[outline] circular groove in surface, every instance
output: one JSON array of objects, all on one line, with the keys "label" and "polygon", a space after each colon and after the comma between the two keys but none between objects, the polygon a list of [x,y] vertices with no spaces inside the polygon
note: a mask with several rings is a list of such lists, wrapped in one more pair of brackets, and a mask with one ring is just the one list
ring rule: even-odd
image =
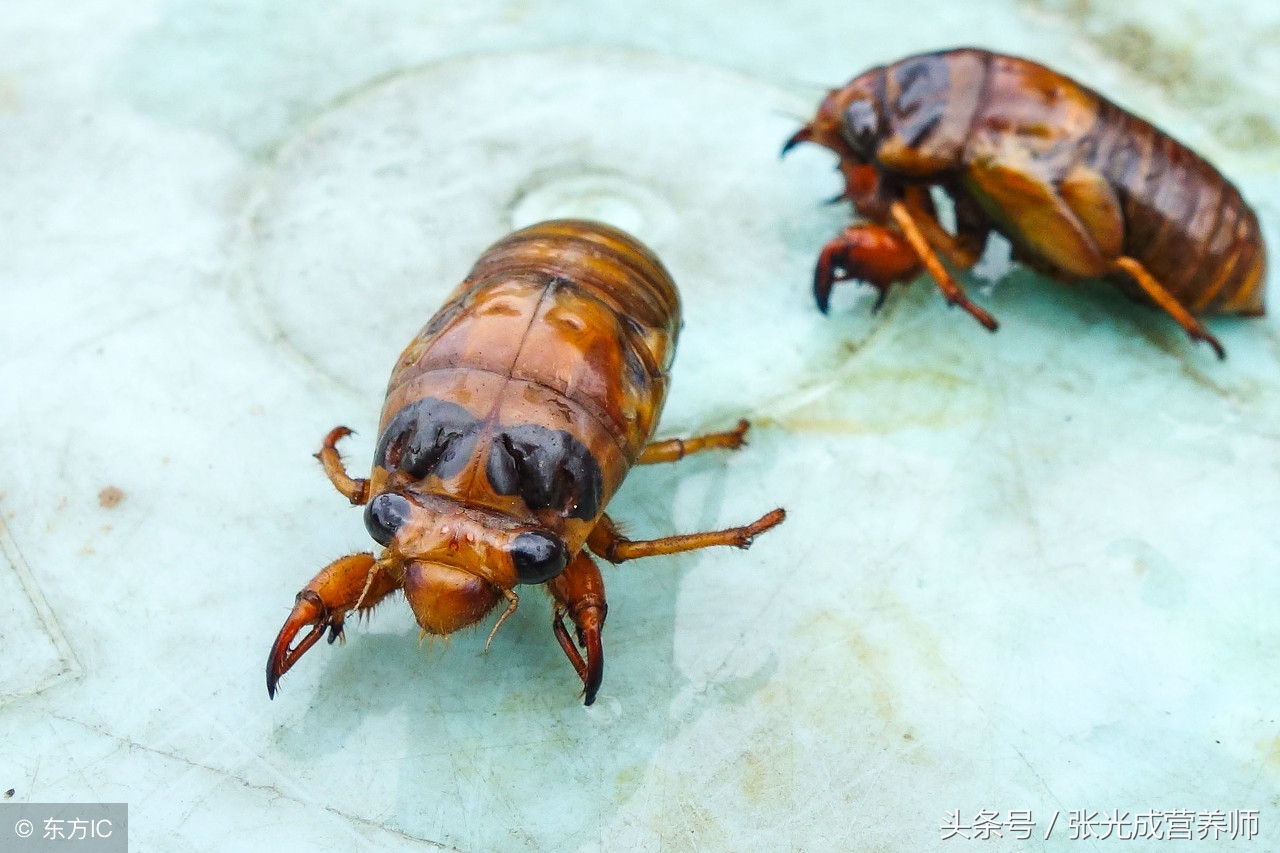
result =
[{"label": "circular groove in surface", "polygon": [[805,382],[881,322],[855,308],[838,329],[816,314],[808,288],[815,254],[848,214],[817,203],[837,182],[817,150],[779,163],[778,150],[807,106],[780,89],[713,67],[649,54],[554,52],[479,57],[407,72],[344,98],[281,151],[250,212],[244,260],[248,294],[283,344],[294,348],[317,370],[373,402],[380,400],[391,364],[487,246],[511,230],[548,218],[575,216],[600,219],[628,230],[658,253],[681,288],[686,316],[668,415],[695,420],[746,411]]}]

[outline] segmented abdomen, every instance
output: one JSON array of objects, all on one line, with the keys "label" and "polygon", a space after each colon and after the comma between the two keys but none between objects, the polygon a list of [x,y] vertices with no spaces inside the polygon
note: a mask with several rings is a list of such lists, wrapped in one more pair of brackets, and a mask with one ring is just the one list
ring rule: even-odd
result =
[{"label": "segmented abdomen", "polygon": [[1234,185],[1207,161],[1152,125],[1099,96],[1098,116],[1089,145],[1088,162],[1114,186],[1122,203],[1125,222],[1123,253],[1140,261],[1157,280],[1194,313],[1262,314],[1265,279],[1265,250],[1256,216]]},{"label": "segmented abdomen", "polygon": [[534,518],[563,534],[573,553],[652,434],[664,402],[680,319],[679,297],[661,262],[639,243],[615,228],[584,221],[553,221],[517,231],[489,248],[444,306],[404,351],[391,377],[375,459],[374,491],[396,477],[417,483],[417,489],[521,518]]}]

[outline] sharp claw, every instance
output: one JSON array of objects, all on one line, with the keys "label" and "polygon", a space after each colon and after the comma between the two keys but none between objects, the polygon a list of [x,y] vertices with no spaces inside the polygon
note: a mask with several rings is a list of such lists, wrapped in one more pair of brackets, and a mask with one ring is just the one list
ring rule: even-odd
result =
[{"label": "sharp claw", "polygon": [[327,444],[333,445],[343,438],[355,435],[355,431],[344,426],[337,426],[329,434],[326,439]]},{"label": "sharp claw", "polygon": [[[579,637],[587,653],[587,661],[586,672],[584,679],[584,705],[589,706],[593,704],[602,681],[603,671],[603,650],[600,629],[600,621],[596,619],[584,619],[584,624],[579,630]],[[590,612],[583,616],[591,616]],[[591,612],[596,611],[592,607]]]},{"label": "sharp claw", "polygon": [[872,307],[872,313],[875,314],[882,308],[887,299],[889,288],[888,286],[881,286],[868,282],[872,286],[877,288],[878,294],[876,299]]},{"label": "sharp claw", "polygon": [[594,702],[603,677],[603,650],[600,629],[603,619],[597,606],[591,605],[582,608],[576,615],[577,633],[579,643],[588,654],[585,661],[568,633],[563,620],[565,611],[557,607],[553,617],[553,630],[562,649],[584,684],[584,705],[589,706]]},{"label": "sharp claw", "polygon": [[836,280],[835,268],[828,252],[824,250],[814,271],[813,292],[819,310],[824,315],[828,314],[831,292]]},{"label": "sharp claw", "polygon": [[829,314],[829,303],[832,286],[832,282],[829,281],[822,285],[815,283],[814,294],[819,311],[824,315]]},{"label": "sharp claw", "polygon": [[552,626],[557,640],[566,656],[574,667],[580,678],[585,679],[586,666],[577,648],[573,643],[564,623],[565,611],[558,606],[554,609]]},{"label": "sharp claw", "polygon": [[805,125],[791,137],[785,144],[780,154],[780,157],[784,156],[793,148],[797,145],[803,142],[810,141],[813,136],[813,132],[812,125]]},{"label": "sharp claw", "polygon": [[[273,699],[280,679],[304,653],[308,650],[329,630],[331,643],[342,634],[342,622],[341,615],[335,618],[317,594],[310,590],[303,590],[298,595],[293,609],[273,644],[267,663],[266,678],[269,697]],[[307,626],[311,628],[294,649],[290,647],[291,641]]]},{"label": "sharp claw", "polygon": [[338,426],[331,430],[327,435],[323,443],[321,451],[313,454],[314,458],[321,459],[324,450],[328,449],[335,450],[338,442],[347,437],[355,434],[355,431],[343,426]]}]

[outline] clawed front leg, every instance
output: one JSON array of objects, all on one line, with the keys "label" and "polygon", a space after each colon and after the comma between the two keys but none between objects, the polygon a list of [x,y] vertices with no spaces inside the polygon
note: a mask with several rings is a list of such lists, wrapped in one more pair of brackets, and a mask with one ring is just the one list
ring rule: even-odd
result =
[{"label": "clawed front leg", "polygon": [[[330,643],[342,638],[345,616],[352,610],[366,611],[399,587],[400,583],[376,563],[372,554],[363,553],[340,558],[324,568],[297,594],[293,609],[273,644],[267,663],[266,677],[269,696],[273,698],[281,676],[328,631]],[[309,625],[311,629],[295,648],[290,647],[296,636]]]},{"label": "clawed front leg", "polygon": [[326,437],[321,450],[315,457],[320,460],[329,479],[338,491],[348,498],[352,505],[364,505],[369,499],[369,482],[365,479],[351,478],[347,473],[336,448],[337,441],[352,434],[352,430],[343,426],[335,427]]},{"label": "clawed front leg", "polygon": [[[584,552],[579,552],[562,573],[546,584],[556,603],[553,614],[553,630],[562,649],[584,683],[584,704],[589,706],[593,703],[602,680],[603,670],[603,650],[601,632],[607,613],[607,606],[602,578],[593,560]],[[574,624],[578,642],[586,653],[585,661],[563,623],[566,614]]]},{"label": "clawed front leg", "polygon": [[865,282],[879,291],[873,310],[877,310],[883,305],[891,284],[910,281],[920,272],[921,264],[914,250],[901,234],[882,225],[866,223],[850,227],[824,246],[815,269],[813,288],[817,305],[822,313],[828,313],[830,295],[835,283],[850,280]]}]

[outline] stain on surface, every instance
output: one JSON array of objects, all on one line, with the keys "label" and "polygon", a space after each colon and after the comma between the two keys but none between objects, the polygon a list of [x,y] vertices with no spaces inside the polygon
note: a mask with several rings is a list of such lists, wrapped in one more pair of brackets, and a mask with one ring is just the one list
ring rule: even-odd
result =
[{"label": "stain on surface", "polygon": [[126,497],[126,493],[122,490],[115,486],[109,486],[104,488],[99,492],[98,499],[100,506],[107,509],[113,508],[120,504]]},{"label": "stain on surface", "polygon": [[1144,603],[1163,610],[1175,610],[1185,605],[1187,597],[1186,582],[1181,572],[1177,570],[1173,562],[1149,543],[1138,539],[1121,539],[1111,543],[1105,552],[1121,566],[1132,571],[1141,579],[1141,597]]},{"label": "stain on surface", "polygon": [[16,88],[10,80],[6,77],[0,75],[0,113],[15,113],[19,111],[21,104]]},{"label": "stain on surface", "polygon": [[[806,389],[794,395],[795,405],[785,400],[779,407],[780,411],[770,419],[795,432],[849,434],[883,434],[911,428],[942,429],[989,418],[993,405],[988,390],[957,373],[928,368],[867,365],[862,370],[834,378],[824,377],[832,388],[825,393],[815,394]],[[763,425],[766,421],[758,418],[756,423]]]}]

